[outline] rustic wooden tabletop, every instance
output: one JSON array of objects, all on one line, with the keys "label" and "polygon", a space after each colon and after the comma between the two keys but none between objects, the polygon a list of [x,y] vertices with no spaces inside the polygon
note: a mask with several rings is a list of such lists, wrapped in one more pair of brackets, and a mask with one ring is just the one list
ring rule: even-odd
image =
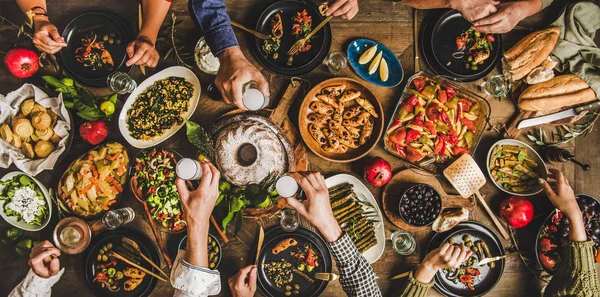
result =
[{"label": "rustic wooden tabletop", "polygon": [[[399,57],[405,70],[405,78],[414,73],[413,48],[413,10],[397,2],[386,0],[361,0],[359,13],[351,22],[335,18],[331,24],[333,35],[331,51],[344,51],[350,41],[356,38],[370,38],[383,43]],[[570,164],[555,166],[565,173],[577,193],[585,193],[598,197],[600,193],[600,160],[597,156],[597,146],[600,142],[600,131],[596,126],[588,136],[578,138],[566,146],[582,161],[591,165],[593,170],[586,172]],[[137,27],[137,1],[108,0],[96,1],[68,1],[48,0],[50,18],[61,31],[70,20],[82,12],[95,8],[110,9],[125,18],[132,27]],[[389,277],[415,268],[421,260],[431,234],[430,230],[414,234],[418,240],[417,253],[407,257],[396,254],[388,241],[382,258],[372,265],[378,277],[378,283],[385,295],[391,295],[404,281],[388,281]],[[257,232],[256,223],[251,220],[245,220],[242,231],[227,244],[223,246],[223,260],[219,268],[223,284],[220,296],[230,296],[226,279],[234,274],[238,269],[252,262]],[[503,277],[490,296],[538,296],[542,285],[518,257],[507,259]],[[83,276],[83,255],[61,255],[61,265],[67,269],[61,280],[53,288],[53,296],[66,296],[76,294],[80,296],[92,296]],[[9,251],[0,255],[0,295],[5,296],[28,273],[27,258]],[[252,27],[262,10],[273,1],[227,0],[228,10],[232,19]],[[59,177],[73,160],[91,148],[76,136],[72,147],[65,158],[51,171],[45,171],[37,176],[47,187],[56,187]],[[184,23],[177,29],[187,44],[186,51],[192,51],[199,34],[194,28],[187,1],[174,0],[170,10]],[[207,126],[221,115],[235,107],[211,99],[204,93],[192,120]],[[344,172],[360,176],[363,164],[361,160],[348,164],[334,163],[323,160],[309,152],[310,169],[321,171],[327,176]],[[394,88],[383,88],[364,82],[382,104],[387,122],[392,113],[405,82]],[[492,109],[490,124],[495,127],[507,123],[516,111],[512,99],[500,101],[487,97]],[[557,0],[551,7],[525,20],[520,24],[533,29],[543,28],[555,19],[564,4]],[[28,82],[43,86],[39,75],[32,79],[23,81],[12,77],[5,68],[0,67],[0,93],[5,94]],[[167,147],[176,149],[185,156],[193,157],[196,149],[190,145],[183,129],[164,143]],[[474,157],[481,164],[485,164],[485,156],[491,145],[502,137],[492,129],[487,129]],[[280,98],[290,79],[261,70],[269,82],[272,98]],[[481,191],[493,209],[497,210],[500,203],[508,195],[500,191],[489,181]],[[0,14],[19,25],[26,20],[12,1],[0,1]],[[311,73],[301,76],[313,85],[334,75],[328,74],[326,65],[322,65]],[[404,169],[404,165],[396,158],[385,152],[380,144],[368,156],[381,156],[391,163],[395,172]],[[50,239],[53,228],[59,219],[55,212],[48,227],[40,232],[26,234],[35,239]],[[240,44],[248,59],[258,67],[260,66],[251,54],[247,44],[250,37],[243,32],[236,31]],[[536,216],[542,216],[551,207],[543,194],[532,198],[536,206]],[[529,32],[518,30],[504,35],[504,48],[508,48]],[[141,230],[152,238],[149,224],[139,216],[127,227]],[[171,296],[173,291],[169,283],[159,283],[150,296]],[[322,296],[344,296],[339,282],[331,282]],[[477,207],[471,218],[495,229],[482,209]],[[181,235],[164,236],[173,257]],[[204,88],[214,80],[214,76],[204,74],[194,68]],[[143,212],[128,192],[124,194],[124,204],[132,206],[139,213]],[[155,70],[147,69],[149,75],[176,63],[171,59],[161,61]],[[297,98],[289,113],[293,123],[297,124],[297,111],[301,98]],[[113,120],[110,140],[123,141]],[[130,72],[139,84],[144,78],[137,67]],[[386,236],[398,229],[385,219]],[[482,81],[467,84],[473,91],[485,96],[477,87]],[[338,76],[357,77],[351,69],[346,68]],[[380,202],[382,190],[370,187],[371,191]],[[13,166],[7,169],[0,169],[0,175],[17,169]],[[108,94],[108,89],[97,89],[94,94]],[[440,179],[447,191],[454,192],[451,186]],[[0,230],[8,228],[9,224],[0,220]],[[426,11],[419,11],[419,22],[426,16]],[[511,248],[512,242],[503,241],[505,248]],[[432,289],[428,296],[441,296]],[[2,50],[10,42],[2,42]],[[536,236],[532,232],[520,236]],[[426,64],[422,63],[421,69],[427,70]],[[130,153],[135,154],[138,150],[130,149]]]}]

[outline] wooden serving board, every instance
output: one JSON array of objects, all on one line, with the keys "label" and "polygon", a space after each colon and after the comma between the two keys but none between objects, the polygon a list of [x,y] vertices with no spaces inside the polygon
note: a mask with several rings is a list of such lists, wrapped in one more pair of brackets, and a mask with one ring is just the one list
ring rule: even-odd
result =
[{"label": "wooden serving board", "polygon": [[465,208],[472,212],[476,205],[476,200],[472,197],[466,199],[460,196],[447,194],[440,183],[434,175],[424,173],[409,169],[405,169],[395,174],[383,191],[382,200],[383,211],[388,219],[396,226],[404,230],[415,232],[430,228],[430,226],[415,227],[408,224],[400,217],[399,210],[399,202],[403,192],[416,183],[420,183],[430,185],[440,194],[442,202],[442,210],[449,208]]},{"label": "wooden serving board", "polygon": [[[297,129],[292,123],[287,115],[293,101],[302,89],[300,82],[292,80],[275,109],[263,109],[257,112],[260,116],[268,117],[270,121],[279,126],[287,139],[293,148],[294,160],[294,171],[307,171],[309,166],[307,152]],[[244,217],[247,218],[257,219],[273,215],[288,204],[286,199],[279,199],[277,204],[274,204],[267,208],[247,208],[242,211]],[[232,116],[247,112],[243,110],[237,109],[223,114],[220,118]]]}]

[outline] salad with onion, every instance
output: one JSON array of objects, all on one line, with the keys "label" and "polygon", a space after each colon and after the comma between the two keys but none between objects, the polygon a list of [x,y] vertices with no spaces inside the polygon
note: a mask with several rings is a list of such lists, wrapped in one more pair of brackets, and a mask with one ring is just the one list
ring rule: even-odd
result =
[{"label": "salad with onion", "polygon": [[151,218],[160,223],[162,227],[170,231],[182,231],[187,226],[185,217],[175,183],[176,178],[175,169],[177,162],[176,156],[173,152],[163,149],[155,149],[143,151],[136,157],[134,174],[137,178],[140,189],[150,208]]}]

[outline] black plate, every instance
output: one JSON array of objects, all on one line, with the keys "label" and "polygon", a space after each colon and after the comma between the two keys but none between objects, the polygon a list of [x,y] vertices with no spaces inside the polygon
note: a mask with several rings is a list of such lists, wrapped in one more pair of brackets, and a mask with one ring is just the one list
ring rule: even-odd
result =
[{"label": "black plate", "polygon": [[[160,259],[158,250],[150,239],[141,232],[129,229],[122,228],[117,230],[107,231],[102,233],[93,239],[86,251],[84,258],[84,272],[87,283],[89,287],[95,296],[104,297],[129,297],[148,296],[153,290],[157,283],[157,279],[148,275],[145,276],[143,282],[132,291],[126,291],[122,288],[124,280],[128,277],[123,278],[120,283],[121,289],[117,292],[111,292],[106,288],[102,288],[100,284],[93,282],[96,272],[96,259],[99,249],[110,242],[113,244],[113,249],[122,244],[122,238],[127,237],[137,242],[142,252],[156,264],[160,266]],[[159,274],[150,265],[142,260],[140,265],[145,268],[157,274]],[[121,270],[130,266],[117,259],[117,270]]]},{"label": "black plate", "polygon": [[[437,272],[435,278],[435,287],[437,291],[446,296],[453,297],[469,297],[482,296],[486,294],[494,288],[500,279],[504,270],[505,260],[496,261],[496,266],[493,270],[486,266],[481,270],[483,278],[473,286],[476,288],[472,291],[460,284],[455,284],[445,278],[442,271]],[[427,248],[427,253],[439,247],[450,238],[462,238],[462,236],[468,234],[473,240],[480,239],[484,240],[488,246],[492,255],[503,255],[505,252],[499,238],[487,227],[477,222],[470,221],[461,223],[451,230],[443,233],[436,233],[431,239]]]},{"label": "black plate", "polygon": [[[455,40],[460,34],[468,29],[472,24],[462,17],[458,11],[445,9],[431,11],[423,23],[420,30],[420,47],[422,56],[431,69],[438,74],[451,77],[464,82],[469,82],[477,80],[484,77],[493,70],[502,57],[501,47],[502,41],[501,36],[497,34],[494,35],[495,39],[494,46],[488,59],[481,65],[477,71],[473,71],[465,68],[465,62],[461,59],[456,59],[451,55],[457,51]],[[451,61],[450,65],[446,64]]]},{"label": "black plate", "polygon": [[[131,29],[121,17],[110,11],[90,11],[82,14],[73,19],[67,26],[62,35],[67,43],[67,47],[61,50],[61,59],[66,70],[78,81],[86,85],[96,87],[106,87],[106,78],[112,73],[116,71],[122,71],[126,72],[131,68],[124,65],[127,59],[126,50],[127,44],[135,38],[133,31]],[[88,35],[92,31],[95,33],[98,40],[102,40],[103,36],[111,33],[115,34],[115,43],[111,44],[105,41],[105,47],[111,55],[114,63],[114,69],[111,70],[104,68],[99,69],[95,71],[88,67],[84,67],[82,63],[77,62],[75,56],[75,51],[82,46],[81,38]],[[121,44],[117,44],[116,40],[121,40]]]},{"label": "black plate", "polygon": [[312,28],[316,27],[324,18],[320,14],[317,6],[312,3],[296,0],[282,0],[274,3],[264,10],[259,18],[256,26],[256,30],[269,35],[271,32],[271,19],[278,13],[283,13],[281,15],[284,33],[281,42],[278,59],[273,60],[272,55],[268,57],[262,48],[263,42],[260,38],[253,38],[252,52],[261,65],[272,72],[282,75],[291,76],[304,74],[311,71],[320,65],[328,54],[331,44],[332,35],[329,23],[313,36],[310,43],[312,47],[309,51],[297,54],[291,66],[287,66],[287,52],[296,40],[291,33],[291,30],[293,22],[292,18],[296,13],[305,9],[312,18]]},{"label": "black plate", "polygon": [[[305,243],[310,243],[315,250],[319,257],[320,265],[311,272],[303,271],[313,278],[316,272],[323,272],[330,273],[332,270],[332,260],[330,252],[326,243],[319,235],[307,229],[300,227],[293,233],[288,233],[278,226],[271,229],[265,235],[265,240],[259,256],[258,264],[258,288],[262,294],[271,297],[280,296],[284,296],[285,291],[284,287],[278,288],[266,275],[262,266],[263,264],[284,259],[295,265],[293,258],[290,254],[291,251],[295,251],[297,246],[303,248]],[[307,297],[318,296],[324,291],[328,283],[324,281],[316,280],[313,284],[309,284],[305,279],[298,275],[294,274],[292,284],[296,283],[300,285],[300,292],[299,296]],[[272,255],[272,248],[286,238],[293,238],[299,243],[294,247],[290,247],[284,251],[276,255]]]}]

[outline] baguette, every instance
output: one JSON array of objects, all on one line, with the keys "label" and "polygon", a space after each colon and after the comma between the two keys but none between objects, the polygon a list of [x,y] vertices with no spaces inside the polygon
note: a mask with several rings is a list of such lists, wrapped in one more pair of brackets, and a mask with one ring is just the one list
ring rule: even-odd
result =
[{"label": "baguette", "polygon": [[505,75],[509,77],[511,81],[515,81],[521,79],[527,75],[530,71],[539,66],[547,59],[554,48],[560,35],[560,28],[556,27],[550,27],[546,29],[534,32],[528,35],[510,49],[504,53],[503,66]]},{"label": "baguette", "polygon": [[545,82],[533,85],[524,90],[520,96],[518,105],[521,110],[532,111],[543,111],[554,110],[569,106],[576,105],[592,101],[597,99],[595,92],[589,87],[587,83],[574,74],[568,74],[555,77]]}]

